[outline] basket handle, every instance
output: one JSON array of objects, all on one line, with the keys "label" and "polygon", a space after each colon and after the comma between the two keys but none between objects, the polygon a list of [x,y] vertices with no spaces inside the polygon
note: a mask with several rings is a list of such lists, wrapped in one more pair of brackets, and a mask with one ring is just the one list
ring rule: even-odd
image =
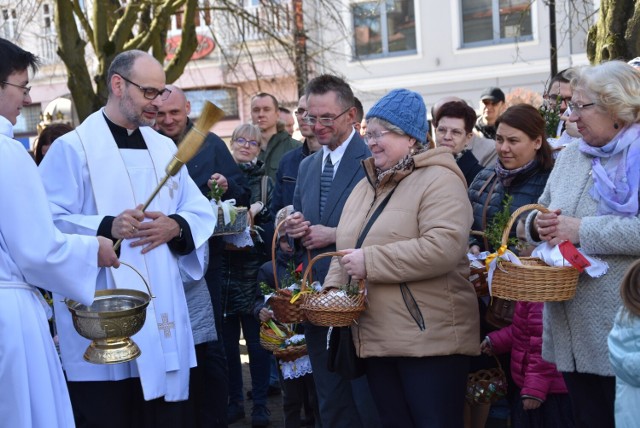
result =
[{"label": "basket handle", "polygon": [[547,208],[542,205],[538,204],[527,204],[520,207],[514,211],[511,215],[502,235],[501,245],[506,246],[507,244],[511,228],[518,217],[523,213],[527,211],[535,209],[541,212],[546,213],[551,212]]},{"label": "basket handle", "polygon": [[[305,271],[302,279],[301,290],[301,294],[308,289],[313,281],[312,274],[312,268],[315,262],[323,258],[328,257],[341,257],[346,255],[347,253],[338,251],[334,252],[327,252],[319,254],[309,261],[309,263]],[[359,290],[360,292],[364,291],[365,283],[363,279],[359,279],[358,282]]]},{"label": "basket handle", "polygon": [[[278,231],[285,222],[286,218],[277,224],[273,235],[271,249],[271,258],[275,289],[276,291],[280,289],[279,284],[277,272],[276,247],[277,243]],[[307,255],[309,259],[311,258],[309,249],[307,249]]]},{"label": "basket handle", "polygon": [[273,235],[272,242],[271,251],[272,259],[271,257],[274,280],[275,289],[279,291],[278,280],[277,270],[276,255],[276,246],[278,234],[278,231],[285,222],[286,218],[277,224]]}]

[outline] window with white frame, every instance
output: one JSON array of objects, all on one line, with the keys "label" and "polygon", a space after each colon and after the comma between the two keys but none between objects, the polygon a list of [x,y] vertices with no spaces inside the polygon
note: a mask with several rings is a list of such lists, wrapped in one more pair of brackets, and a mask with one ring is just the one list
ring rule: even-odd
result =
[{"label": "window with white frame", "polygon": [[191,112],[190,117],[195,118],[199,117],[204,106],[204,101],[210,101],[224,111],[226,119],[236,118],[239,116],[238,107],[238,97],[236,88],[215,88],[217,89],[194,90],[186,90],[185,93],[187,99],[191,105]]},{"label": "window with white frame", "polygon": [[46,62],[52,62],[57,60],[57,38],[52,7],[49,3],[44,3],[41,5],[43,29],[41,43],[42,47],[41,50],[41,58]]},{"label": "window with white frame", "polygon": [[13,130],[16,135],[23,134],[28,134],[35,135],[37,131],[37,125],[40,120],[41,108],[41,104],[31,104],[27,106],[22,107],[21,114],[17,116],[16,124],[14,125]]},{"label": "window with white frame", "polygon": [[358,59],[364,59],[389,56],[411,54],[416,52],[416,29],[414,0],[378,0],[353,3],[352,8],[352,14],[354,33],[354,43],[353,58]]},{"label": "window with white frame", "polygon": [[17,23],[18,25],[17,13],[15,9],[2,9],[2,21],[0,25],[1,33],[5,39],[13,39],[17,34]]},{"label": "window with white frame", "polygon": [[461,12],[462,46],[467,47],[506,43],[512,43],[516,41],[524,41],[533,39],[532,30],[531,0],[461,0]]}]

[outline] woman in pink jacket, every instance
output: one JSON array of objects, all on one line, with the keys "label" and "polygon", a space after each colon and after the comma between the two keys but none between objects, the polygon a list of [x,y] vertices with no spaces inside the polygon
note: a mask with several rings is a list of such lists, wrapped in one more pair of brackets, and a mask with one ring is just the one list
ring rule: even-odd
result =
[{"label": "woman in pink jacket", "polygon": [[[488,334],[481,344],[482,352],[490,355],[511,352],[511,373],[513,380],[518,387],[518,399],[511,400],[513,404],[511,415],[513,428],[569,428],[574,426],[570,401],[567,388],[562,376],[557,370],[555,364],[543,360],[541,355],[542,349],[543,313],[544,303],[518,301],[515,307],[512,324],[506,327]],[[531,247],[520,251],[520,256],[528,256],[531,251]],[[520,223],[517,228],[519,237],[523,235],[524,224]]]}]

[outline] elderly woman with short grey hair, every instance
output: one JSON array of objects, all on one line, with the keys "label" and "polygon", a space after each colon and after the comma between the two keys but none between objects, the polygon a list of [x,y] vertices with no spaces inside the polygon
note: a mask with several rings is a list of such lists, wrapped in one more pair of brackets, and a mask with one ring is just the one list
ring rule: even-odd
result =
[{"label": "elderly woman with short grey hair", "polygon": [[594,279],[584,273],[580,276],[575,297],[567,302],[545,303],[544,315],[543,358],[554,363],[563,374],[571,397],[576,425],[583,427],[614,427],[614,411],[615,377],[607,354],[607,337],[621,303],[619,285],[627,268],[640,254],[639,188],[640,184],[640,84],[636,70],[622,61],[613,61],[595,66],[575,69],[569,72],[573,93],[569,120],[575,123],[582,137],[579,141],[570,144],[560,154],[539,202],[553,210],[547,214],[530,214],[527,224],[531,239],[547,241],[553,245],[569,240],[585,253],[601,259],[609,265],[608,273]]}]

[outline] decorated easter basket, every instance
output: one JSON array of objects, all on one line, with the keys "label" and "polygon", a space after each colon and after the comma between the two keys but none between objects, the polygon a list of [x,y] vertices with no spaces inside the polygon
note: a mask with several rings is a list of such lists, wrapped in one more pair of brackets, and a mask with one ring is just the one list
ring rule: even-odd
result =
[{"label": "decorated easter basket", "polygon": [[[531,257],[521,257],[522,266],[499,258],[491,282],[491,295],[508,300],[535,302],[549,302],[570,300],[574,297],[580,271],[571,266],[549,266],[540,259]],[[507,245],[510,230],[517,218],[524,212],[534,209],[544,212],[550,212],[544,206],[537,204],[529,204],[521,207],[513,212],[503,232],[502,239],[502,246]]]},{"label": "decorated easter basket", "polygon": [[302,281],[302,289],[301,293],[304,300],[301,306],[309,322],[318,326],[332,326],[339,327],[348,326],[354,321],[358,319],[362,311],[365,309],[364,280],[358,280],[357,293],[353,294],[349,294],[333,290],[324,290],[320,292],[314,292],[311,290],[312,276],[312,268],[314,263],[322,258],[337,256],[343,256],[343,253],[337,252],[328,252],[315,256],[309,263],[304,273]]},{"label": "decorated easter basket", "polygon": [[505,373],[497,357],[496,360],[498,366],[490,369],[483,369],[468,375],[466,398],[467,402],[478,404],[490,404],[495,402],[506,396],[508,386]]}]

